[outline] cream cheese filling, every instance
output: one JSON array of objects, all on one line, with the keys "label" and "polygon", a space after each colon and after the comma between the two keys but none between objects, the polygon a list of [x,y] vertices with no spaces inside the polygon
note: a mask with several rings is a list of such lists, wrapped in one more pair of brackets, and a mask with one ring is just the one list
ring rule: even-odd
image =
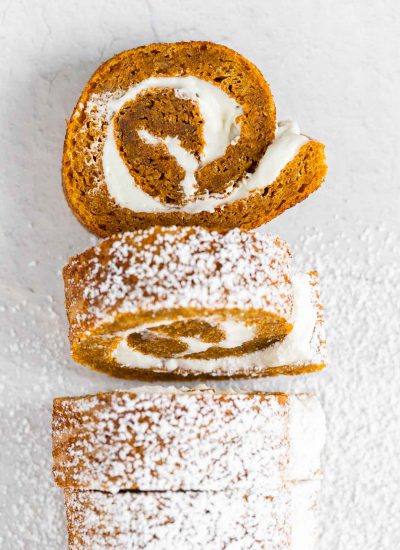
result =
[{"label": "cream cheese filling", "polygon": [[[193,338],[188,339],[178,338],[189,344],[189,349],[182,354],[170,359],[164,359],[140,352],[131,348],[127,342],[127,338],[131,332],[138,332],[160,324],[160,322],[140,326],[120,334],[121,339],[112,353],[113,358],[122,366],[138,368],[148,368],[172,371],[180,369],[201,373],[208,373],[215,371],[230,372],[241,371],[247,368],[270,368],[298,363],[312,362],[313,352],[311,342],[317,319],[315,307],[313,303],[309,275],[305,274],[297,274],[292,278],[293,292],[292,330],[283,341],[274,344],[262,350],[237,356],[229,356],[209,360],[205,359],[194,359],[181,356],[202,351],[216,344],[209,344]],[[230,320],[219,324],[225,332],[225,340],[215,345],[223,347],[236,347],[254,338],[254,329],[236,321]]]},{"label": "cream cheese filling", "polygon": [[290,548],[293,550],[317,549],[318,545],[319,533],[318,510],[318,496],[320,489],[321,481],[315,480],[299,481],[291,484],[291,500],[290,504],[291,524],[291,541]]},{"label": "cream cheese filling", "polygon": [[290,442],[289,459],[287,467],[287,473],[288,479],[295,480],[300,480],[304,479],[304,466],[306,465],[309,472],[309,478],[320,477],[320,457],[326,438],[326,424],[324,412],[320,403],[316,396],[305,394],[289,395],[288,437]]},{"label": "cream cheese filling", "polygon": [[[176,359],[190,354],[203,352],[214,346],[225,348],[232,348],[240,346],[244,343],[251,340],[255,337],[256,333],[255,327],[247,326],[243,323],[233,320],[218,321],[212,318],[208,318],[207,321],[224,331],[225,337],[221,342],[215,343],[205,342],[199,338],[179,336],[178,340],[186,343],[187,348],[184,352],[175,355]],[[119,346],[118,354],[125,355],[130,361],[136,355],[140,361],[140,357],[148,357],[153,358],[153,356],[133,350],[127,343],[127,339],[129,335],[135,332],[143,332],[152,327],[163,325],[169,325],[175,322],[167,320],[144,324],[119,334],[123,339]],[[162,333],[158,336],[162,337]]]},{"label": "cream cheese filling", "polygon": [[[151,213],[171,212],[178,211],[192,214],[205,211],[211,212],[225,204],[247,198],[252,191],[266,188],[275,181],[282,169],[295,157],[301,146],[310,139],[300,133],[298,126],[289,120],[278,124],[275,139],[267,149],[254,172],[245,176],[242,180],[228,188],[224,194],[206,194],[196,199],[192,198],[196,190],[195,172],[200,167],[222,156],[229,144],[235,144],[240,135],[240,116],[243,112],[242,107],[217,86],[196,77],[189,77],[170,77],[150,78],[130,88],[120,98],[111,100],[107,103],[108,125],[102,153],[102,162],[105,181],[109,193],[118,205],[136,212]],[[205,146],[199,162],[193,155],[182,147],[179,138],[171,136],[160,138],[145,130],[138,131],[141,138],[153,145],[165,144],[168,150],[185,172],[185,176],[181,183],[187,201],[183,206],[165,204],[143,191],[135,182],[116,145],[114,133],[114,115],[129,101],[145,90],[154,88],[173,88],[177,96],[197,103],[204,122],[203,135]]]}]

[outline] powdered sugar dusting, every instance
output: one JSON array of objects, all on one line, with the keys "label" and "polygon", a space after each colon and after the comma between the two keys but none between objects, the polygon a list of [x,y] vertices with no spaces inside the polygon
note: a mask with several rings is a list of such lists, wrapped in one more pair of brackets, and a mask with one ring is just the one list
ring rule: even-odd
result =
[{"label": "powdered sugar dusting", "polygon": [[[393,541],[399,540],[399,500],[393,487],[397,484],[398,416],[392,413],[398,408],[398,371],[395,358],[399,355],[397,300],[400,290],[400,250],[397,235],[386,228],[374,227],[366,229],[355,223],[352,232],[342,230],[338,219],[331,235],[309,226],[294,251],[300,269],[313,264],[320,270],[323,283],[322,294],[326,307],[331,367],[320,373],[297,377],[285,377],[251,380],[208,381],[208,385],[223,388],[274,391],[313,392],[322,398],[328,421],[328,437],[323,463],[324,475],[321,509],[321,539],[318,548],[326,550],[348,550],[349,545],[367,550],[393,550]],[[62,491],[53,487],[50,431],[52,398],[57,395],[74,395],[118,388],[132,388],[136,382],[117,380],[85,369],[69,360],[61,281],[57,269],[71,248],[57,240],[58,253],[43,253],[47,263],[42,259],[30,271],[18,270],[14,285],[7,288],[0,311],[2,332],[1,356],[4,366],[0,380],[3,393],[1,436],[7,443],[3,450],[3,468],[1,482],[0,514],[3,520],[1,546],[8,550],[41,550],[45,548],[65,548],[65,526]],[[89,237],[82,234],[77,250],[89,245]],[[382,330],[389,318],[393,324],[392,330]],[[382,519],[379,528],[372,517]],[[49,286],[55,290],[47,297]],[[196,386],[195,382],[187,382],[186,386]],[[32,252],[30,259],[40,258]]]},{"label": "powdered sugar dusting", "polygon": [[[193,375],[206,374],[210,377],[224,375],[234,376],[241,375],[252,377],[268,372],[274,373],[275,368],[299,368],[317,369],[326,362],[326,347],[323,312],[323,308],[320,301],[318,276],[315,272],[309,274],[294,274],[292,278],[293,288],[293,309],[290,321],[293,325],[292,330],[284,339],[262,349],[240,355],[232,354],[224,357],[211,359],[185,358],[185,353],[167,359],[136,351],[129,346],[126,339],[127,334],[134,332],[141,332],[146,325],[135,326],[134,330],[128,330],[113,350],[112,355],[122,369],[139,368],[160,372],[168,372]],[[213,323],[217,326],[222,326],[216,317],[208,316],[207,321]],[[162,321],[150,323],[155,326]],[[175,341],[183,341],[178,336]]]},{"label": "powdered sugar dusting", "polygon": [[[82,256],[87,266],[77,281],[70,276],[82,260],[80,255],[72,259],[65,270],[65,280],[72,299],[70,321],[72,330],[77,330],[82,324],[90,323],[93,328],[105,321],[109,321],[117,308],[118,312],[153,311],[174,308],[232,308],[246,309],[261,308],[286,318],[290,315],[292,306],[291,287],[289,275],[290,254],[286,244],[278,238],[253,232],[244,233],[236,229],[223,234],[199,228],[174,228],[154,228],[127,233],[107,240]],[[76,303],[80,312],[74,315]],[[82,298],[86,306],[83,310],[81,303]]]},{"label": "powdered sugar dusting", "polygon": [[[288,416],[292,401],[283,396],[263,394],[218,394],[211,391],[184,393],[113,393],[75,399],[60,399],[55,401],[53,428],[54,472],[57,483],[63,487],[113,491],[129,489],[150,490],[225,490],[233,487],[245,489],[275,489],[291,478],[288,472],[289,461],[298,462],[297,456],[290,456],[291,437],[301,438],[301,434],[289,434]],[[298,467],[296,479],[310,479],[319,473],[319,454],[323,441],[317,441],[302,453],[305,458]],[[305,398],[293,410],[302,431],[301,411],[312,398]],[[316,416],[323,414],[315,409]]]},{"label": "powdered sugar dusting", "polygon": [[[293,541],[292,523],[295,486],[289,486],[278,491],[273,491],[267,495],[235,491],[215,493],[206,492],[120,493],[113,495],[107,493],[66,491],[66,502],[69,528],[72,533],[71,550],[102,550],[106,547],[117,550],[135,549],[158,550],[174,548],[200,550],[214,550],[221,548],[232,550],[307,550],[299,541]],[[304,529],[309,532],[308,542],[315,538],[316,494],[319,483],[311,483],[310,488],[302,501]]]},{"label": "powdered sugar dusting", "polygon": [[104,185],[104,176],[101,164],[98,163],[98,158],[100,153],[103,149],[106,136],[106,132],[105,125],[108,125],[112,116],[108,107],[110,101],[117,99],[122,95],[122,92],[106,92],[102,94],[93,94],[90,100],[85,104],[80,102],[73,116],[79,118],[83,112],[87,115],[87,119],[82,125],[80,129],[80,133],[85,133],[90,130],[95,137],[88,142],[88,147],[83,151],[85,164],[93,168],[92,173],[93,187],[87,191],[91,195],[95,195],[97,190]]}]

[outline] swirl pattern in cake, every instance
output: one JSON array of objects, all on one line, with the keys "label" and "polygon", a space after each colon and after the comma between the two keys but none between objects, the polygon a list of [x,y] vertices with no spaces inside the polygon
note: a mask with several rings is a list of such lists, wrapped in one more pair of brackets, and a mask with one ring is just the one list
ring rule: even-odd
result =
[{"label": "swirl pattern in cake", "polygon": [[275,105],[268,85],[257,68],[243,57],[228,48],[208,42],[192,42],[172,44],[154,44],[123,52],[103,64],[94,74],[83,91],[68,125],[63,158],[63,178],[65,194],[74,212],[82,223],[98,235],[105,236],[128,230],[156,225],[197,225],[222,228],[240,227],[250,229],[272,219],[287,208],[300,202],[320,185],[326,173],[323,145],[301,134],[298,126],[289,120],[276,124]]},{"label": "swirl pattern in cake", "polygon": [[64,275],[72,354],[78,362],[113,375],[127,378],[159,376],[214,377],[290,374],[319,370],[325,366],[325,343],[317,273],[292,273],[290,253],[286,243],[277,237],[252,231],[244,232],[237,229],[226,232],[210,231],[200,227],[155,227],[112,237],[70,260],[64,271]]}]

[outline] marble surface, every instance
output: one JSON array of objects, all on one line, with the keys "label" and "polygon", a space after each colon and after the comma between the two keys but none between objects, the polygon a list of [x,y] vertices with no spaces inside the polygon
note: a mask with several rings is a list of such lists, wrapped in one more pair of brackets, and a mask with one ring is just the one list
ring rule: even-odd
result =
[{"label": "marble surface", "polygon": [[0,235],[1,264],[0,279],[0,408],[0,547],[5,550],[66,549],[62,494],[51,482],[50,412],[52,397],[126,386],[127,384],[88,371],[70,361],[60,270],[68,257],[96,241],[74,219],[63,198],[60,180],[60,165],[65,123],[86,80],[102,61],[121,50],[154,41],[202,39],[220,42],[235,48],[258,65],[272,86],[280,118],[292,117],[304,131],[326,143],[330,169],[324,189],[270,224],[268,229],[287,238],[298,252],[300,266],[320,268],[328,318],[330,366],[324,373],[298,378],[253,382],[247,387],[316,392],[322,400],[328,419],[328,440],[324,457],[325,478],[321,503],[321,550],[394,550],[400,539],[399,463],[400,318],[398,302],[400,293],[400,139],[398,52],[400,48],[400,6],[395,0],[383,2],[343,0],[289,2],[186,0],[54,1],[0,0],[0,164],[1,168]]}]

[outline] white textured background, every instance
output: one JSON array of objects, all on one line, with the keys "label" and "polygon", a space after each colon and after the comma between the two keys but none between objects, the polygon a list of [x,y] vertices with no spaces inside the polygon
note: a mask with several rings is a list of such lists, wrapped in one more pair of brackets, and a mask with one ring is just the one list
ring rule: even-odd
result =
[{"label": "white textured background", "polygon": [[204,39],[221,42],[238,50],[258,65],[272,86],[280,117],[291,117],[300,123],[302,130],[326,143],[330,170],[325,186],[311,198],[269,225],[296,247],[304,267],[318,266],[322,274],[323,296],[327,306],[331,363],[326,372],[294,380],[279,378],[262,384],[265,389],[311,389],[321,396],[328,418],[329,436],[324,457],[326,475],[322,498],[322,536],[320,550],[395,550],[400,547],[400,409],[400,240],[400,106],[400,3],[393,1],[331,0],[327,1],[149,0],[82,0],[56,1],[0,0],[0,157],[1,161],[0,242],[1,339],[0,484],[0,547],[4,550],[55,550],[67,548],[61,494],[52,484],[50,446],[50,409],[53,396],[121,387],[122,383],[88,371],[69,360],[60,268],[71,254],[81,251],[94,240],[74,219],[63,198],[60,182],[60,163],[65,123],[85,82],[101,61],[122,50],[153,41]]}]

